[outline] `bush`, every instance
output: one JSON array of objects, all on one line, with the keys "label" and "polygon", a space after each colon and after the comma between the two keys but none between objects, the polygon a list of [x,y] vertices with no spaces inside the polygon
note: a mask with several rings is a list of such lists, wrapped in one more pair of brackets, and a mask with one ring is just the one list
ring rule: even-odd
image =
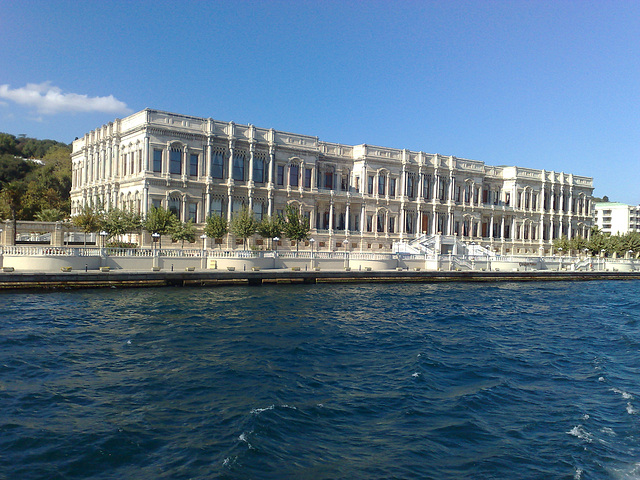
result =
[{"label": "bush", "polygon": [[138,244],[129,242],[113,241],[115,242],[109,242],[107,245],[108,248],[138,248]]}]

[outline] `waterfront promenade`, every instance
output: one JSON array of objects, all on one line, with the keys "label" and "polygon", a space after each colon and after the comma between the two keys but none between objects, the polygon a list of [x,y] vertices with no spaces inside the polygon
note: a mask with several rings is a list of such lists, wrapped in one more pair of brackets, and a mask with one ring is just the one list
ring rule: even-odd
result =
[{"label": "waterfront promenade", "polygon": [[288,269],[274,269],[261,271],[160,271],[156,272],[128,271],[47,273],[37,272],[0,272],[0,290],[31,289],[121,288],[179,286],[249,286],[294,284],[341,283],[374,283],[397,282],[417,283],[454,282],[501,282],[566,281],[621,280],[640,280],[640,272],[587,271],[519,271],[505,272],[477,271],[412,271],[408,270],[370,271],[309,270],[296,271]]},{"label": "waterfront promenade", "polygon": [[222,250],[188,249],[123,249],[88,247],[6,246],[0,248],[0,289],[27,288],[62,288],[210,285],[250,285],[298,283],[359,282],[516,281],[594,280],[599,279],[640,279],[640,261],[632,258],[609,258],[586,256],[558,256],[544,257],[485,255],[417,255],[393,253],[339,252]]}]

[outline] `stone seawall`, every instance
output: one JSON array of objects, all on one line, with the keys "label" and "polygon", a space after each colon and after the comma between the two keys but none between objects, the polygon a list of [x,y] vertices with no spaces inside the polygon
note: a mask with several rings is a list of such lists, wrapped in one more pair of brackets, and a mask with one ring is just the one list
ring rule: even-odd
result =
[{"label": "stone seawall", "polygon": [[605,280],[640,280],[640,272],[573,272],[551,271],[514,272],[440,271],[313,271],[269,270],[232,272],[228,271],[158,272],[125,272],[119,271],[50,273],[0,272],[0,290],[43,289],[113,288],[181,286],[255,285],[284,284],[349,283],[390,282],[503,282],[526,281],[582,281]]}]

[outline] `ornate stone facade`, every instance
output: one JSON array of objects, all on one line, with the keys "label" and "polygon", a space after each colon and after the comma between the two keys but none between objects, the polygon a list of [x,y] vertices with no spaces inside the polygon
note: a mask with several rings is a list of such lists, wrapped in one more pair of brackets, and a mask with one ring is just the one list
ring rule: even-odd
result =
[{"label": "ornate stone facade", "polygon": [[245,204],[260,218],[281,213],[287,204],[293,203],[309,220],[319,249],[388,250],[394,241],[407,241],[422,235],[440,234],[455,236],[464,241],[480,243],[502,253],[542,254],[549,251],[553,239],[563,236],[587,235],[592,223],[592,179],[577,175],[515,167],[487,166],[483,162],[435,154],[367,145],[343,145],[321,141],[316,137],[147,109],[94,130],[73,142],[72,214],[77,214],[84,205],[138,209],[144,215],[152,204],[173,210],[184,221],[191,219],[200,224],[213,212],[230,218]]}]

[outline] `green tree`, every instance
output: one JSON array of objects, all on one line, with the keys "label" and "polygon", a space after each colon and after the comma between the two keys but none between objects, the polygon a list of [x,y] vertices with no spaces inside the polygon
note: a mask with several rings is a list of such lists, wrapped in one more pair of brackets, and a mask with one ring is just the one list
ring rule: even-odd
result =
[{"label": "green tree", "polygon": [[564,235],[560,238],[558,238],[553,241],[553,245],[554,249],[560,253],[564,254],[568,254],[571,248],[571,245],[569,241],[565,235]]},{"label": "green tree", "polygon": [[152,234],[156,233],[160,235],[160,249],[161,247],[161,236],[169,234],[174,226],[178,221],[177,217],[172,212],[161,207],[157,208],[158,207],[151,206],[147,216],[143,223],[143,228]]},{"label": "green tree", "polygon": [[212,214],[206,219],[206,223],[204,228],[204,232],[209,238],[218,239],[222,239],[228,232],[229,227],[228,223],[226,219],[220,215]]},{"label": "green tree", "polygon": [[17,233],[17,221],[21,206],[22,201],[26,187],[24,181],[15,180],[5,185],[0,192],[0,197],[8,210],[9,215],[13,223],[14,237],[14,244]]},{"label": "green tree", "polygon": [[192,221],[190,220],[187,222],[176,222],[172,227],[170,233],[173,241],[177,242],[178,241],[182,241],[182,248],[184,248],[184,242],[187,241],[191,243],[195,242],[195,236],[196,232]]},{"label": "green tree", "polygon": [[247,207],[243,207],[231,221],[230,230],[234,235],[243,239],[243,248],[246,248],[246,240],[255,233],[258,225],[251,211]]},{"label": "green tree", "polygon": [[0,154],[8,154],[12,156],[17,155],[20,153],[17,148],[17,144],[16,137],[12,135],[5,133],[0,133]]},{"label": "green tree", "polygon": [[299,242],[305,240],[309,237],[310,228],[308,219],[303,216],[301,217],[297,208],[290,204],[285,208],[285,216],[283,226],[284,235],[291,240],[296,241],[296,250],[298,252]]},{"label": "green tree", "polygon": [[23,180],[36,166],[36,164],[21,159],[9,154],[0,154],[0,189],[4,185],[14,180]]},{"label": "green tree", "polygon": [[72,223],[83,231],[84,235],[84,246],[86,246],[86,233],[96,233],[101,230],[104,223],[104,217],[101,209],[88,205],[82,208],[80,213],[72,218]]},{"label": "green tree", "polygon": [[283,225],[283,220],[279,215],[274,217],[268,217],[259,222],[257,228],[257,233],[262,237],[270,240],[271,244],[271,248],[273,249],[273,237],[282,237]]},{"label": "green tree", "polygon": [[579,253],[583,253],[584,249],[587,248],[587,241],[581,236],[577,236],[575,237],[574,237],[568,242],[570,251],[574,251]]},{"label": "green tree", "polygon": [[103,228],[109,234],[109,238],[115,237],[120,237],[128,233],[132,233],[141,228],[142,221],[140,215],[136,212],[116,208],[112,208],[106,213]]}]

